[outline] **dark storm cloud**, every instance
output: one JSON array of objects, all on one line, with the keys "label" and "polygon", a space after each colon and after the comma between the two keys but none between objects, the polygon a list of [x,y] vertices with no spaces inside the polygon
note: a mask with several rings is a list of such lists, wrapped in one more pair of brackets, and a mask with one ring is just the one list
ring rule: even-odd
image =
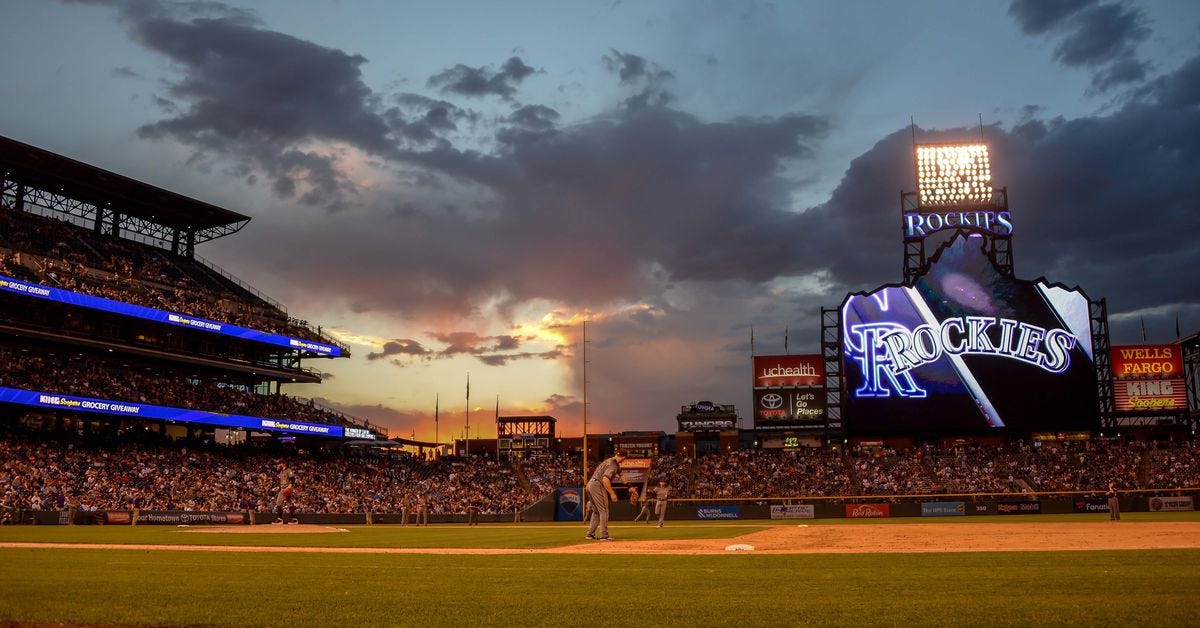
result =
[{"label": "dark storm cloud", "polygon": [[[410,339],[398,339],[385,343],[380,351],[370,353],[366,356],[368,361],[374,361],[402,356],[426,359],[446,359],[461,355],[473,356],[488,366],[502,366],[511,362],[530,359],[554,360],[567,355],[566,347],[559,347],[541,352],[517,351],[523,346],[523,339],[513,335],[487,336],[468,331],[455,331],[453,332],[430,332],[427,336],[444,345],[441,349],[428,348],[418,341]],[[391,363],[399,367],[406,367],[409,363],[392,358]]]},{"label": "dark storm cloud", "polygon": [[536,131],[543,131],[554,127],[560,116],[558,112],[551,108],[541,105],[526,105],[513,112],[507,121],[523,128]]},{"label": "dark storm cloud", "polygon": [[399,105],[388,109],[382,114],[397,135],[419,145],[426,145],[433,143],[443,146],[449,146],[444,137],[445,133],[458,130],[460,122],[475,123],[479,117],[477,113],[463,109],[450,102],[412,93],[402,93],[395,96],[394,101]]},{"label": "dark storm cloud", "polygon": [[625,53],[612,49],[611,54],[602,56],[602,60],[608,70],[617,74],[622,84],[651,83],[658,83],[673,77],[672,73],[649,61],[642,56],[630,53]]},{"label": "dark storm cloud", "polygon": [[641,56],[612,49],[611,54],[602,56],[602,62],[609,71],[618,75],[621,84],[634,87],[635,91],[622,102],[626,108],[665,107],[674,101],[674,95],[665,87],[674,74]]},{"label": "dark storm cloud", "polygon": [[[467,316],[491,299],[500,310],[536,299],[594,308],[641,297],[669,281],[765,280],[799,267],[809,243],[790,202],[795,183],[785,175],[786,168],[810,158],[829,125],[820,117],[795,115],[708,122],[669,107],[619,108],[607,114],[543,133],[512,127],[491,153],[443,147],[426,151],[406,151],[401,159],[416,164],[440,186],[424,201],[419,190],[405,189],[403,210],[381,208],[365,220],[279,225],[268,233],[255,233],[260,243],[241,255],[272,256],[272,265],[319,282],[337,282],[355,310]],[[325,246],[310,251],[304,261],[277,260],[272,252],[287,243],[310,237],[318,229]],[[394,269],[404,269],[403,280],[397,282]]]},{"label": "dark storm cloud", "polygon": [[504,366],[511,362],[516,361],[531,359],[556,360],[567,355],[564,350],[559,349],[542,352],[523,352],[504,354],[481,354],[477,356],[480,361],[489,366]]},{"label": "dark storm cloud", "polygon": [[1096,0],[1013,0],[1009,7],[1009,12],[1016,20],[1026,34],[1035,35],[1042,34],[1058,26],[1074,13],[1087,6],[1095,4]]},{"label": "dark storm cloud", "polygon": [[397,150],[386,121],[377,111],[377,98],[362,80],[360,67],[367,59],[263,28],[253,13],[214,2],[161,3],[137,0],[94,2],[116,8],[135,41],[173,61],[182,76],[169,82],[168,92],[181,109],[169,117],[140,127],[139,133],[146,138],[169,138],[196,149],[199,154],[247,162],[267,174],[277,195],[338,209],[355,188],[338,173],[335,156],[304,148],[310,141],[343,142],[375,155],[394,156]]},{"label": "dark storm cloud", "polygon": [[1150,68],[1148,64],[1137,59],[1135,47],[1151,33],[1143,10],[1124,4],[1069,0],[1061,2],[1038,0],[1012,0],[1008,10],[1027,35],[1044,35],[1059,39],[1053,55],[1056,60],[1070,67],[1083,67],[1093,70],[1092,91],[1103,92],[1119,85],[1139,82],[1145,79]]},{"label": "dark storm cloud", "polygon": [[455,94],[471,97],[478,97],[493,95],[508,99],[516,92],[517,86],[525,79],[537,70],[525,64],[519,57],[514,56],[508,59],[501,67],[499,71],[494,71],[485,66],[474,67],[458,64],[430,77],[427,81],[427,86],[438,88],[445,94]]},{"label": "dark storm cloud", "polygon": [[367,354],[367,360],[372,361],[386,358],[392,356],[397,356],[404,355],[418,357],[424,357],[433,354],[433,351],[425,347],[418,341],[410,339],[397,339],[385,343],[380,352],[372,352]]}]

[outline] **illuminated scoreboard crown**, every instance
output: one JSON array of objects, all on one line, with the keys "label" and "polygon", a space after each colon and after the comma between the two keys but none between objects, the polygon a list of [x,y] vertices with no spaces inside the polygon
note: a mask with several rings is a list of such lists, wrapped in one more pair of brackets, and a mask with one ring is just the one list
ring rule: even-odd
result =
[{"label": "illuminated scoreboard crown", "polygon": [[991,172],[987,146],[983,144],[965,145],[931,145],[917,146],[916,151],[918,181],[919,207],[935,207],[990,204],[992,200]]},{"label": "illuminated scoreboard crown", "polygon": [[948,231],[973,233],[984,236],[989,256],[1004,275],[1012,273],[1011,240],[1013,225],[1007,202],[1007,188],[993,188],[988,145],[981,143],[965,144],[917,144],[915,148],[917,191],[901,193],[903,235],[906,247],[904,273],[905,281],[909,282],[928,268],[924,239],[939,232]]}]

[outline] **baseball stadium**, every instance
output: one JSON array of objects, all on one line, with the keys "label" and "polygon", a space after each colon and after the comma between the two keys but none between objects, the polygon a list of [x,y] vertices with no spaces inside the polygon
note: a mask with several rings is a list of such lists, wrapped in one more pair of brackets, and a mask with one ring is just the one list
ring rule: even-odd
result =
[{"label": "baseball stadium", "polygon": [[321,382],[320,361],[353,359],[347,346],[196,253],[204,242],[235,235],[251,217],[3,137],[0,141],[0,435],[0,619],[7,625],[503,625],[1057,624],[1197,624],[1194,591],[1200,584],[1200,453],[1197,449],[1199,334],[1158,345],[1110,346],[1106,302],[1056,278],[1021,279],[1014,274],[1012,235],[1021,215],[1009,209],[1007,188],[993,187],[986,143],[914,145],[915,190],[899,197],[901,281],[843,298],[812,317],[819,354],[747,356],[754,398],[753,428],[744,428],[734,405],[694,400],[680,406],[677,431],[561,434],[554,416],[495,416],[496,437],[430,442],[390,434],[387,428],[286,393],[288,384]]}]

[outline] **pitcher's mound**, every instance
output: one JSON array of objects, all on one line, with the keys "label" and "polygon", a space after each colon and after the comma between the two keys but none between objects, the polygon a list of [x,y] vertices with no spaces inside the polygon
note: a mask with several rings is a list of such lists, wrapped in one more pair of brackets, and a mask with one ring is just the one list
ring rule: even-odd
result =
[{"label": "pitcher's mound", "polygon": [[279,525],[267,524],[265,525],[233,525],[211,526],[198,526],[184,529],[180,531],[199,533],[253,533],[276,534],[307,533],[328,533],[347,532],[348,530],[336,527],[306,524],[286,525]]}]

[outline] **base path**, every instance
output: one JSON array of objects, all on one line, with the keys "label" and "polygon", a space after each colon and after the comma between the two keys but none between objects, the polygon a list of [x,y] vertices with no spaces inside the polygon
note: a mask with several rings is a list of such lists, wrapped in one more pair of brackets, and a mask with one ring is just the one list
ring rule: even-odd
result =
[{"label": "base path", "polygon": [[[1053,523],[960,523],[801,525],[773,525],[768,529],[731,538],[715,539],[618,541],[609,543],[595,541],[569,546],[540,549],[471,548],[272,547],[268,546],[31,543],[0,542],[0,548],[48,548],[236,552],[278,552],[384,554],[469,554],[488,555],[511,554],[731,554],[883,553],[1109,550],[1176,549],[1200,548],[1200,522],[1057,522]],[[314,532],[317,526],[272,526],[255,532]],[[724,548],[733,544],[746,544],[755,547],[754,551],[728,552]],[[241,532],[245,525],[211,531]],[[335,532],[338,528],[325,528],[321,531]]]}]

